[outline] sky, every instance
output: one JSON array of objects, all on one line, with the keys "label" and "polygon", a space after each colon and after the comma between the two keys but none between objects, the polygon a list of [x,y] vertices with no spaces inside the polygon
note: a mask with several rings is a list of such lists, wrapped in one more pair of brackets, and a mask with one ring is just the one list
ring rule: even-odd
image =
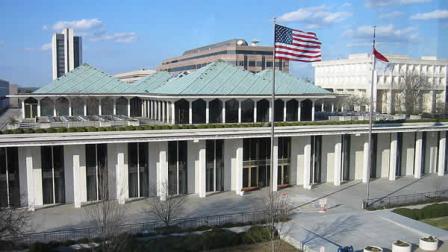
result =
[{"label": "sky", "polygon": [[[51,82],[51,37],[54,32],[60,32],[65,26],[75,29],[75,34],[83,37],[83,61],[107,73],[113,74],[131,70],[156,68],[162,60],[182,54],[185,50],[233,38],[242,38],[248,41],[256,39],[263,45],[272,45],[273,35],[273,16],[282,25],[303,30],[316,32],[322,43],[322,60],[345,58],[351,53],[366,53],[371,51],[373,25],[377,25],[377,49],[384,54],[398,54],[418,57],[431,55],[448,60],[448,0],[243,0],[153,0],[149,1],[83,0],[70,1],[60,0],[0,0],[0,78],[24,86],[42,86]],[[311,64],[292,62],[289,71],[296,76],[313,79],[313,70]]]}]

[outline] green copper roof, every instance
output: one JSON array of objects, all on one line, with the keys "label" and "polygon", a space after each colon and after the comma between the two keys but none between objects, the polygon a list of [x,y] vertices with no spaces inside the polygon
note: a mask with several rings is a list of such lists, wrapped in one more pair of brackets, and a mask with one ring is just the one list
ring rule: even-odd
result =
[{"label": "green copper roof", "polygon": [[[221,61],[217,61],[206,66],[188,75],[171,79],[164,85],[154,90],[154,93],[160,94],[181,95],[270,95],[272,91],[272,71],[266,71],[256,74],[241,69],[237,67]],[[278,71],[276,78],[276,94],[281,95],[320,94],[330,94],[330,92],[314,85],[306,82],[286,73]]]},{"label": "green copper roof", "polygon": [[126,84],[99,70],[86,64],[84,64],[67,73],[63,76],[55,80],[51,83],[35,91],[34,93],[119,93],[123,90],[123,86]]},{"label": "green copper roof", "polygon": [[[272,70],[266,70],[256,74],[243,70],[240,68],[221,61],[217,61],[186,75],[180,75],[172,78],[168,72],[158,72],[142,79],[134,83],[125,83],[97,69],[86,64],[82,65],[34,92],[40,94],[148,94],[171,95],[208,95],[212,96],[225,95],[234,96],[245,95],[270,95],[272,90]],[[310,83],[283,72],[276,71],[276,94],[281,95],[322,95],[331,94],[330,92]]]}]

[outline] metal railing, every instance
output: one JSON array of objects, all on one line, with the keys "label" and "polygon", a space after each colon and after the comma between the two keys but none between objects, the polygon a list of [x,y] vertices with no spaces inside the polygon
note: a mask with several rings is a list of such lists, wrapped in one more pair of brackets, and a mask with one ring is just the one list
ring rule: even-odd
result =
[{"label": "metal railing", "polygon": [[438,191],[420,193],[404,195],[399,195],[374,198],[367,200],[363,200],[363,204],[364,208],[371,209],[375,209],[390,208],[409,205],[418,204],[448,200],[448,190],[442,190]]},{"label": "metal railing", "polygon": [[[188,218],[175,219],[169,227],[176,227],[177,230],[183,230],[194,229],[203,226],[216,227],[231,224],[242,225],[249,224],[260,223],[266,220],[267,213],[264,211],[256,211],[252,212],[242,212],[218,215]],[[87,228],[78,228],[45,232],[27,233],[23,234],[18,237],[10,237],[11,241],[13,238],[15,242],[26,244],[30,244],[34,242],[42,242],[46,243],[52,241],[61,241],[74,240],[74,241],[86,238],[91,239],[98,237],[101,235],[99,228],[95,227],[89,227]],[[120,233],[137,234],[158,234],[166,225],[160,221],[153,221],[151,222],[126,224],[120,225],[118,229]],[[8,238],[1,238],[4,240],[8,240]]]}]

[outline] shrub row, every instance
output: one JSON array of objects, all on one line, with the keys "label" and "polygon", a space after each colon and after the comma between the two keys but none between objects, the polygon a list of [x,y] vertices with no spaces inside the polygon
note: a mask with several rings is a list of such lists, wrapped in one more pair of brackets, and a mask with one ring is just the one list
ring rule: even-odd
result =
[{"label": "shrub row", "polygon": [[434,204],[426,206],[420,209],[398,208],[392,211],[394,212],[401,215],[417,220],[447,216],[448,216],[448,203],[442,203],[440,204]]},{"label": "shrub row", "polygon": [[[45,128],[47,129],[40,128],[36,129],[28,128],[21,128],[17,129],[0,131],[0,134],[13,134],[36,133],[53,133],[76,132],[85,132],[108,131],[123,131],[146,130],[159,130],[182,129],[199,129],[222,128],[233,128],[256,127],[266,127],[271,125],[268,121],[264,123],[260,122],[258,123],[237,123],[215,124],[194,124],[158,125],[125,126],[115,127],[88,127],[60,128]],[[365,124],[369,121],[302,121],[300,122],[276,122],[275,126],[301,126],[324,125],[342,125]],[[448,122],[448,119],[426,119],[424,120],[399,120],[377,121],[374,124],[395,123],[406,123],[429,122],[439,123],[442,122]]]}]

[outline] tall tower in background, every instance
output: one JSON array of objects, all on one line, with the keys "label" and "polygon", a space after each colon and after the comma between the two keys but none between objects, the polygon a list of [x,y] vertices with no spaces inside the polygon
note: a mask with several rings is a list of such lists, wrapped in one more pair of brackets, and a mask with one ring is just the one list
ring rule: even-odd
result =
[{"label": "tall tower in background", "polygon": [[66,28],[60,33],[53,34],[52,39],[52,64],[53,80],[58,78],[82,64],[82,38],[78,36],[74,36],[73,30]]}]

